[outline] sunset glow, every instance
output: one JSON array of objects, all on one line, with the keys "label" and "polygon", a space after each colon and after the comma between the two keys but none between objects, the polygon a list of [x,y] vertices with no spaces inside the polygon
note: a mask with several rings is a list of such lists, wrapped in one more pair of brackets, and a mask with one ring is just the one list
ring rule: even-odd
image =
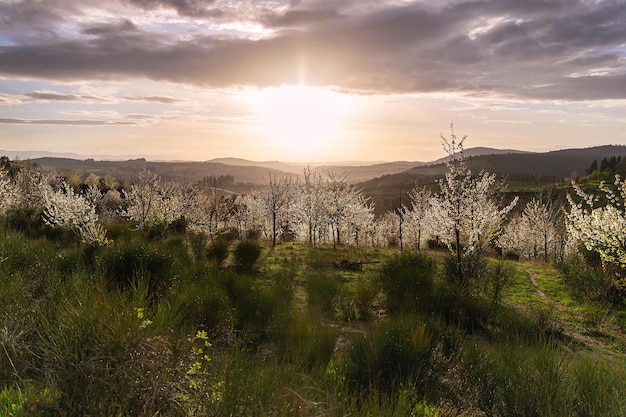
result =
[{"label": "sunset glow", "polygon": [[361,2],[354,0],[335,2],[313,0],[245,2],[230,0],[104,0],[96,2],[0,0],[0,146],[0,150],[15,151],[35,150],[97,157],[204,160],[230,156],[258,160],[329,161],[432,160],[443,156],[439,138],[453,120],[459,134],[468,135],[467,145],[544,152],[557,149],[626,143],[626,8],[621,0],[577,0],[526,2],[447,0]]},{"label": "sunset glow", "polygon": [[253,93],[249,98],[251,102],[261,135],[280,151],[295,156],[305,154],[311,157],[322,157],[338,146],[344,133],[343,128],[347,118],[350,113],[352,104],[349,96],[328,90],[305,86],[293,86],[283,85],[278,88],[269,88]]}]

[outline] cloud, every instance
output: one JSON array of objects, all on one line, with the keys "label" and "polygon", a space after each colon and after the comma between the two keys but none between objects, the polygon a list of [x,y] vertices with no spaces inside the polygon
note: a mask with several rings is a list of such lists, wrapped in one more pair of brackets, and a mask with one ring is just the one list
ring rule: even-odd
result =
[{"label": "cloud", "polygon": [[128,96],[123,98],[132,101],[138,101],[153,102],[165,104],[175,104],[186,100],[171,97],[163,96],[138,96],[134,97]]},{"label": "cloud", "polygon": [[[82,36],[67,36],[41,42],[26,42],[0,47],[0,75],[7,77],[38,78],[62,81],[148,79],[208,87],[265,86],[304,82],[363,93],[402,93],[457,92],[473,96],[497,96],[507,98],[553,100],[593,100],[626,98],[623,85],[626,67],[626,8],[621,0],[588,1],[584,0],[546,1],[483,0],[455,2],[418,2],[405,5],[377,2],[358,8],[359,2],[335,1],[331,10],[314,2],[295,2],[291,8],[269,10],[259,14],[258,24],[283,29],[256,40],[217,28],[205,34],[194,26],[183,39],[167,31],[140,29],[129,20],[82,27]],[[225,1],[159,0],[127,0],[123,3],[147,10],[173,9],[181,16],[191,15],[195,9],[201,14],[226,5]],[[53,21],[57,13],[50,11],[47,17]],[[165,102],[155,96],[146,101]],[[33,8],[35,1],[23,2]]]},{"label": "cloud", "polygon": [[135,32],[139,30],[136,25],[132,21],[127,19],[124,19],[120,21],[115,23],[100,24],[87,26],[83,30],[83,34],[100,36],[114,34],[122,32],[123,33]]},{"label": "cloud", "polygon": [[38,91],[29,93],[23,95],[36,100],[47,101],[55,101],[78,102],[106,102],[106,99],[93,96],[80,95],[59,93],[51,91]]},{"label": "cloud", "polygon": [[118,121],[92,120],[78,120],[56,119],[30,119],[8,118],[0,118],[0,124],[34,125],[61,125],[84,126],[99,126],[132,125],[138,124],[134,122]]},{"label": "cloud", "polygon": [[17,105],[22,103],[21,96],[12,95],[10,94],[6,94],[0,93],[0,105]]},{"label": "cloud", "polygon": [[284,13],[268,13],[263,19],[264,24],[271,27],[295,27],[337,19],[341,17],[340,13],[333,9],[323,9],[319,10],[289,10]]},{"label": "cloud", "polygon": [[221,9],[210,7],[211,5],[215,3],[215,0],[128,0],[129,3],[147,10],[152,10],[162,8],[174,9],[180,16],[197,17],[220,17],[224,15],[224,13]]}]

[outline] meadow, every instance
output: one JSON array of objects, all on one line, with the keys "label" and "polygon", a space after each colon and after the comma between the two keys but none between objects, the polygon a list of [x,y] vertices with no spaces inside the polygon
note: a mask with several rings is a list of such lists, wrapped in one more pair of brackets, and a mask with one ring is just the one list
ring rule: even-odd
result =
[{"label": "meadow", "polygon": [[126,221],[111,222],[106,227],[112,243],[98,248],[80,242],[75,235],[40,223],[17,222],[5,217],[0,232],[0,416],[605,416],[626,416],[626,309],[600,290],[607,281],[606,273],[577,256],[559,264],[505,260],[490,252],[470,289],[460,289],[450,272],[450,254],[439,250],[415,251],[348,245],[310,245],[304,242],[271,243],[239,239],[236,233],[225,233],[210,241],[203,235],[171,228],[157,238],[132,229]]}]

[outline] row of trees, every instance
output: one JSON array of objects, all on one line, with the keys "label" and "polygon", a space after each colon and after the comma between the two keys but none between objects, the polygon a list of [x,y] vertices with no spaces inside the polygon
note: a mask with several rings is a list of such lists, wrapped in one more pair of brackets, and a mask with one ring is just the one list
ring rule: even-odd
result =
[{"label": "row of trees", "polygon": [[624,217],[626,186],[618,175],[613,184],[601,183],[600,189],[605,195],[606,203],[599,206],[596,197],[586,194],[574,184],[577,197],[568,196],[568,209],[554,204],[551,198],[536,197],[509,219],[518,197],[505,204],[501,197],[506,185],[492,174],[482,172],[476,175],[468,169],[463,153],[464,136],[459,142],[452,129],[450,138],[440,137],[448,154],[446,175],[438,183],[439,191],[434,193],[425,188],[410,190],[408,204],[375,219],[373,203],[344,176],[329,172],[324,175],[305,169],[303,182],[289,176],[269,175],[267,185],[242,196],[230,195],[214,183],[202,188],[164,181],[148,170],[138,172],[132,184],[122,187],[109,177],[100,179],[90,174],[79,188],[72,187],[65,178],[52,171],[36,168],[27,163],[13,162],[3,159],[0,171],[0,214],[12,209],[28,207],[40,211],[47,225],[69,229],[90,245],[101,246],[110,242],[102,225],[117,219],[125,219],[144,232],[163,231],[177,222],[192,230],[214,237],[225,230],[236,229],[240,236],[271,239],[273,246],[280,239],[300,239],[314,245],[321,243],[411,247],[420,250],[427,239],[447,246],[456,260],[459,278],[463,279],[462,264],[478,253],[482,253],[491,245],[525,258],[560,259],[575,248],[578,240],[599,253],[604,262],[626,268],[626,221]]}]

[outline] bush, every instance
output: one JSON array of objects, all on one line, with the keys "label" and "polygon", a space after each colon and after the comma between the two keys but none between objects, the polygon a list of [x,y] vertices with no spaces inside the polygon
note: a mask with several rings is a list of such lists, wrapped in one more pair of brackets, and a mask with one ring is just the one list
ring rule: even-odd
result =
[{"label": "bush", "polygon": [[573,297],[581,301],[601,304],[618,305],[623,303],[623,295],[616,286],[613,271],[607,270],[598,265],[594,261],[590,266],[581,256],[573,255],[562,261],[557,263],[557,267],[562,274],[564,283],[571,293]]},{"label": "bush", "polygon": [[10,230],[18,231],[31,238],[35,238],[46,237],[52,239],[64,239],[69,241],[77,239],[71,232],[62,228],[55,228],[45,224],[43,217],[43,209],[27,206],[10,208],[6,213],[5,218],[6,227]]},{"label": "bush", "polygon": [[460,263],[455,256],[450,255],[446,258],[444,266],[444,275],[449,285],[456,290],[460,297],[465,297],[469,295],[474,288],[475,284],[480,282],[488,273],[488,266],[486,252],[480,248],[475,248],[474,250],[463,254]]},{"label": "bush", "polygon": [[380,277],[381,285],[387,299],[387,311],[392,314],[396,314],[409,312],[426,311],[429,307],[430,297],[433,289],[434,277],[437,266],[436,261],[431,257],[421,252],[405,252],[393,257],[383,265]]},{"label": "bush", "polygon": [[512,269],[506,264],[500,261],[493,265],[488,269],[484,286],[484,290],[487,296],[492,302],[495,305],[500,305],[504,291],[510,283],[512,279],[513,273]]},{"label": "bush", "polygon": [[235,247],[234,254],[233,252],[235,265],[238,269],[245,271],[252,271],[261,254],[261,247],[259,243],[250,240],[246,240],[241,242]]},{"label": "bush", "polygon": [[[174,318],[178,321],[172,325],[189,332],[196,330],[204,330],[209,332],[211,339],[218,342],[229,341],[232,337],[235,321],[231,304],[225,288],[218,283],[218,276],[223,271],[213,271],[198,267],[196,276],[190,277],[178,283],[168,300],[176,314]],[[163,313],[169,317],[173,316],[168,310]]]},{"label": "bush", "polygon": [[243,343],[246,344],[256,345],[266,339],[268,327],[275,316],[277,310],[283,306],[282,301],[273,289],[254,282],[251,277],[238,275],[230,271],[222,271],[219,275],[219,282],[226,291],[234,308],[236,316],[236,328]]},{"label": "bush", "polygon": [[331,315],[334,313],[334,304],[339,292],[339,284],[338,279],[334,274],[321,272],[319,273],[311,272],[307,274],[306,281],[307,300],[309,308],[310,308],[322,314]]},{"label": "bush", "polygon": [[139,242],[120,242],[103,251],[100,261],[100,267],[110,289],[116,288],[124,290],[129,290],[135,285],[137,280],[145,280],[148,286],[149,294],[153,296],[161,295],[171,283],[170,269],[172,260],[169,255],[161,253],[152,246]]},{"label": "bush", "polygon": [[371,390],[388,394],[401,387],[412,387],[420,397],[429,394],[437,395],[447,391],[445,384],[446,377],[460,359],[463,343],[461,335],[455,331],[450,332],[441,327],[434,321],[426,322],[415,316],[408,316],[381,323],[365,337],[355,340],[348,349],[344,367],[346,384],[358,395]]},{"label": "bush", "polygon": [[270,329],[270,336],[276,348],[277,359],[281,362],[288,362],[307,370],[317,367],[325,368],[329,362],[332,355],[337,337],[337,330],[327,325],[322,324],[307,315],[297,315],[289,312],[275,319]]},{"label": "bush", "polygon": [[535,416],[612,416],[623,415],[624,408],[624,368],[613,369],[598,358],[585,358],[570,356],[567,353],[544,344],[529,347],[513,343],[495,345],[495,349],[491,351],[480,351],[476,348],[469,350],[464,362],[465,385],[474,391],[477,405],[485,415],[518,417]]},{"label": "bush", "polygon": [[[229,254],[229,244],[228,240],[217,238],[207,249],[206,254],[209,259],[215,262],[219,266],[223,265]],[[256,259],[253,263],[254,266]]]}]

